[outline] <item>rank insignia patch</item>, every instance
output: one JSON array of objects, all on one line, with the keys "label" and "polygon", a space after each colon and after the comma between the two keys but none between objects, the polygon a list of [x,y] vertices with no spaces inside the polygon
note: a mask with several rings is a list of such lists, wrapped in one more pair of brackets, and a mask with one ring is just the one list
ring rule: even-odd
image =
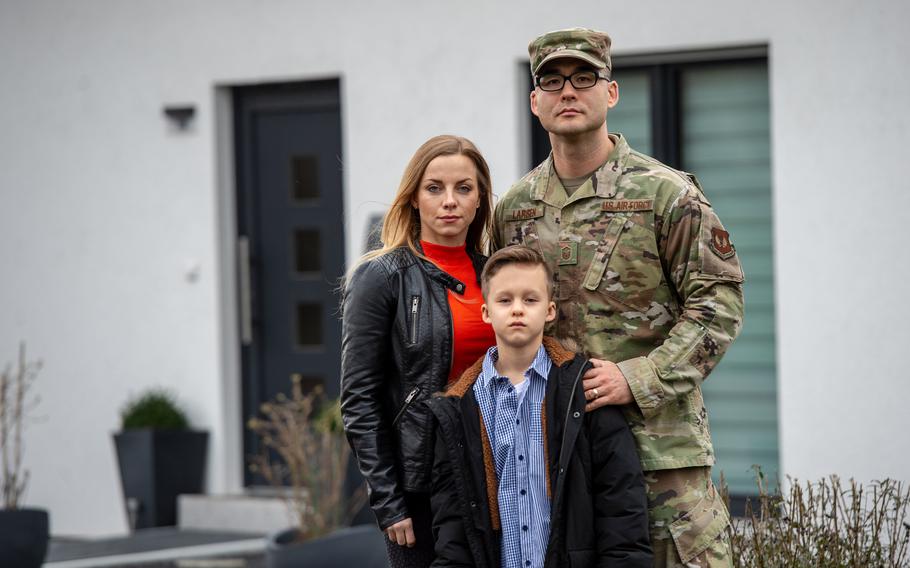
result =
[{"label": "rank insignia patch", "polygon": [[711,236],[710,247],[712,251],[724,260],[728,259],[735,255],[735,249],[730,241],[728,232],[724,230],[715,227],[711,229]]},{"label": "rank insignia patch", "polygon": [[559,258],[558,265],[573,265],[578,263],[577,254],[578,246],[577,242],[571,241],[559,241]]}]

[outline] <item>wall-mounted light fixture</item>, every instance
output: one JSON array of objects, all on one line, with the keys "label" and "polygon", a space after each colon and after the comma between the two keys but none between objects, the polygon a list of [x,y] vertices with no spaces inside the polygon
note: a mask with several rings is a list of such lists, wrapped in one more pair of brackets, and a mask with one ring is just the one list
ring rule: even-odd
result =
[{"label": "wall-mounted light fixture", "polygon": [[180,130],[186,130],[194,117],[196,110],[194,105],[173,105],[171,106],[164,106],[163,111],[164,115]]}]

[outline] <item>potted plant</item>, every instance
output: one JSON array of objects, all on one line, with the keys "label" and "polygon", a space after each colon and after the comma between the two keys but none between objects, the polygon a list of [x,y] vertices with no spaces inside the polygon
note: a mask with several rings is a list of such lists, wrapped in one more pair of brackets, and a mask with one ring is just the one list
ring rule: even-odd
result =
[{"label": "potted plant", "polygon": [[150,389],[127,402],[121,410],[121,430],[114,438],[126,508],[132,529],[175,525],[177,496],[182,494],[203,492],[208,432],[189,430],[189,422],[183,410],[179,407],[173,394],[163,389]]},{"label": "potted plant", "polygon": [[295,526],[268,536],[266,559],[268,568],[312,567],[348,565],[365,567],[386,565],[385,548],[382,534],[374,525],[344,528],[365,502],[366,494],[362,485],[352,495],[345,489],[350,450],[344,436],[338,400],[326,401],[320,386],[307,394],[303,393],[300,375],[293,375],[291,397],[282,394],[261,406],[261,416],[250,419],[247,426],[262,440],[262,451],[251,460],[251,470],[260,475],[285,497]]},{"label": "potted plant", "polygon": [[40,567],[43,562],[47,548],[49,533],[49,518],[46,510],[19,507],[29,479],[29,472],[23,468],[23,428],[28,413],[38,401],[37,397],[29,398],[29,392],[41,366],[40,361],[27,361],[24,343],[20,344],[18,362],[14,371],[11,366],[5,367],[0,375],[0,498],[0,566],[14,566],[22,568]]}]

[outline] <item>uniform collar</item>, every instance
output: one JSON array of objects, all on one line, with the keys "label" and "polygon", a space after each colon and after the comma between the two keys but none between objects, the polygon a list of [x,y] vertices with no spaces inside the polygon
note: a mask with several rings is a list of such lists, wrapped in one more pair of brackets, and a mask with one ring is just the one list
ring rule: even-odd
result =
[{"label": "uniform collar", "polygon": [[551,205],[560,207],[567,202],[590,196],[586,187],[589,183],[593,184],[593,195],[604,198],[613,198],[617,192],[618,183],[630,154],[631,150],[625,138],[619,133],[611,133],[609,136],[614,143],[614,147],[607,160],[599,169],[595,171],[591,179],[576,190],[572,197],[568,197],[554,169],[552,150],[540,167],[540,177],[532,189],[531,196],[533,200],[543,201]]}]

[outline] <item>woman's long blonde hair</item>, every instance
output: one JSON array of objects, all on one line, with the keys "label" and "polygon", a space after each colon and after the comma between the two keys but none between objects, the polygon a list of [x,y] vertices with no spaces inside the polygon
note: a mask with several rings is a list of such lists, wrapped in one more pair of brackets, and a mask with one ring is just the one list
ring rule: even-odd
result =
[{"label": "woman's long blonde hair", "polygon": [[417,257],[424,257],[416,247],[420,237],[420,220],[418,211],[412,205],[421,181],[430,162],[439,156],[460,155],[468,157],[476,166],[479,195],[479,206],[466,234],[466,248],[468,252],[486,254],[492,226],[492,191],[489,168],[484,158],[474,144],[468,139],[452,135],[440,135],[429,139],[419,147],[405,168],[395,199],[384,217],[381,235],[382,247],[366,254],[361,258],[360,262],[380,256],[400,247],[407,246]]}]

